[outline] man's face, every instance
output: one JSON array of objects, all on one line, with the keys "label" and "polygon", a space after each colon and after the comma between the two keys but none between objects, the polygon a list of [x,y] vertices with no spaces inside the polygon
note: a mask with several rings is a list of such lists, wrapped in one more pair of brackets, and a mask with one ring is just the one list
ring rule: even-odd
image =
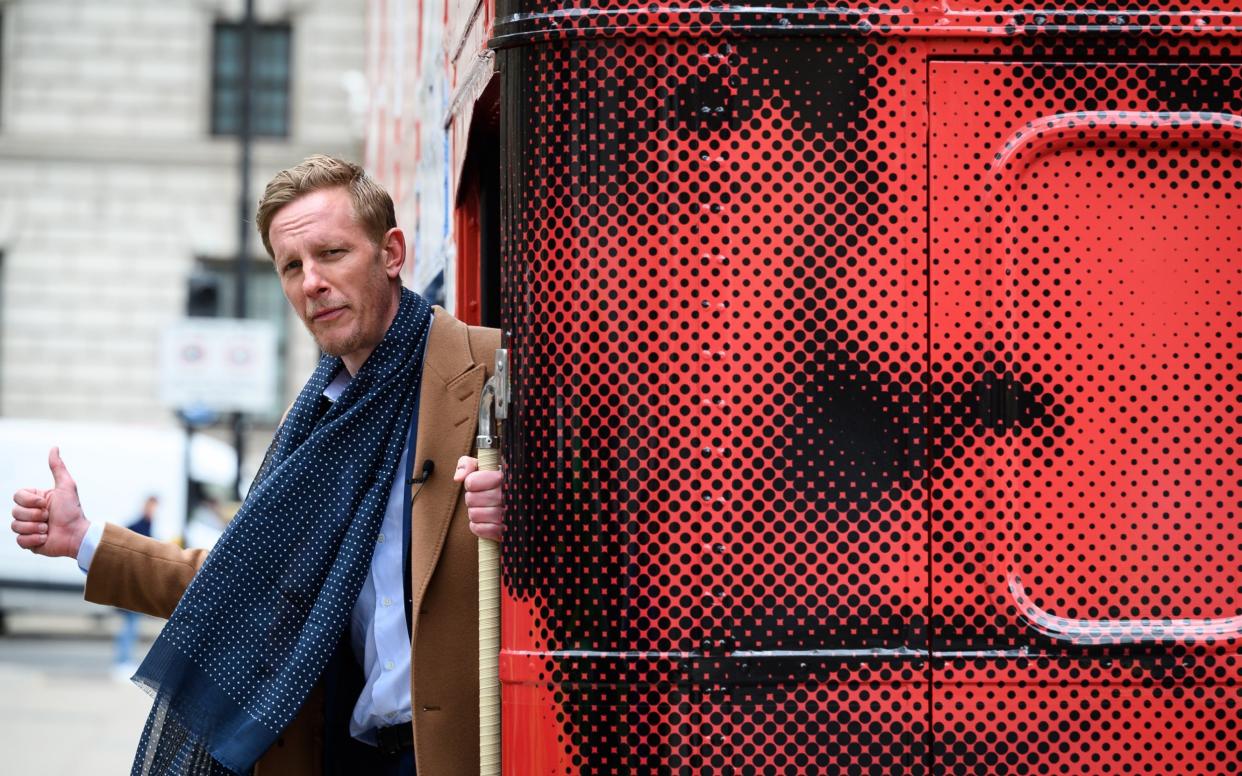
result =
[{"label": "man's face", "polygon": [[391,229],[377,246],[355,218],[350,197],[344,187],[313,192],[291,202],[276,213],[268,230],[276,268],[285,296],[325,354],[340,356],[351,373],[356,373],[390,326],[399,304],[399,285],[395,282],[404,258],[404,240],[399,230]]}]

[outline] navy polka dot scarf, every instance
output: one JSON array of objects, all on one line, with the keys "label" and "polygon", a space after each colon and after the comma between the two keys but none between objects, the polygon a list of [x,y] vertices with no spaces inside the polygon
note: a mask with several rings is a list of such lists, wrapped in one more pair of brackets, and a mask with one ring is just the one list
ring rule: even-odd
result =
[{"label": "navy polka dot scarf", "polygon": [[248,497],[188,589],[134,678],[155,697],[136,756],[132,774],[246,774],[295,717],[340,641],[366,576],[420,387],[424,347],[431,320],[430,306],[420,297],[403,288],[398,314],[385,336],[336,402],[321,415],[321,393],[342,366],[339,358],[324,356],[280,427]]}]

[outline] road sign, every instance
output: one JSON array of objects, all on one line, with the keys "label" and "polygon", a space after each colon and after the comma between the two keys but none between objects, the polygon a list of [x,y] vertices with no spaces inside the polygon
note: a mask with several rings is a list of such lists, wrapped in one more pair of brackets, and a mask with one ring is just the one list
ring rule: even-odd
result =
[{"label": "road sign", "polygon": [[221,412],[238,412],[261,413],[270,411],[276,401],[277,341],[275,326],[271,321],[230,319],[197,318],[183,320],[166,330],[162,335],[160,351],[160,401],[172,408],[202,407]]}]

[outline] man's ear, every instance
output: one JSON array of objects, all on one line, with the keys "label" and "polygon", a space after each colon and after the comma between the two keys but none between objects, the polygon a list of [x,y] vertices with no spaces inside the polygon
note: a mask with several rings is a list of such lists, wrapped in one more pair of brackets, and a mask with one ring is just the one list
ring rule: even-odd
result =
[{"label": "man's ear", "polygon": [[406,243],[404,234],[400,228],[393,228],[386,232],[381,242],[381,259],[387,275],[391,280],[399,277],[401,269],[406,259]]}]

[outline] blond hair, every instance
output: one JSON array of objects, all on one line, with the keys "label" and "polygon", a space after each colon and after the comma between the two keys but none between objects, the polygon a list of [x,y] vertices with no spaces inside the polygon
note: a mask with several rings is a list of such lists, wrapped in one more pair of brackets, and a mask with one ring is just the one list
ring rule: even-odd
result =
[{"label": "blond hair", "polygon": [[388,230],[396,227],[395,211],[392,199],[385,190],[371,179],[359,165],[317,153],[305,159],[297,165],[277,173],[267,185],[256,212],[256,223],[264,246],[270,257],[274,257],[269,235],[272,220],[281,208],[299,198],[316,191],[340,187],[347,189],[352,201],[354,218],[366,231],[374,243],[379,244]]}]

